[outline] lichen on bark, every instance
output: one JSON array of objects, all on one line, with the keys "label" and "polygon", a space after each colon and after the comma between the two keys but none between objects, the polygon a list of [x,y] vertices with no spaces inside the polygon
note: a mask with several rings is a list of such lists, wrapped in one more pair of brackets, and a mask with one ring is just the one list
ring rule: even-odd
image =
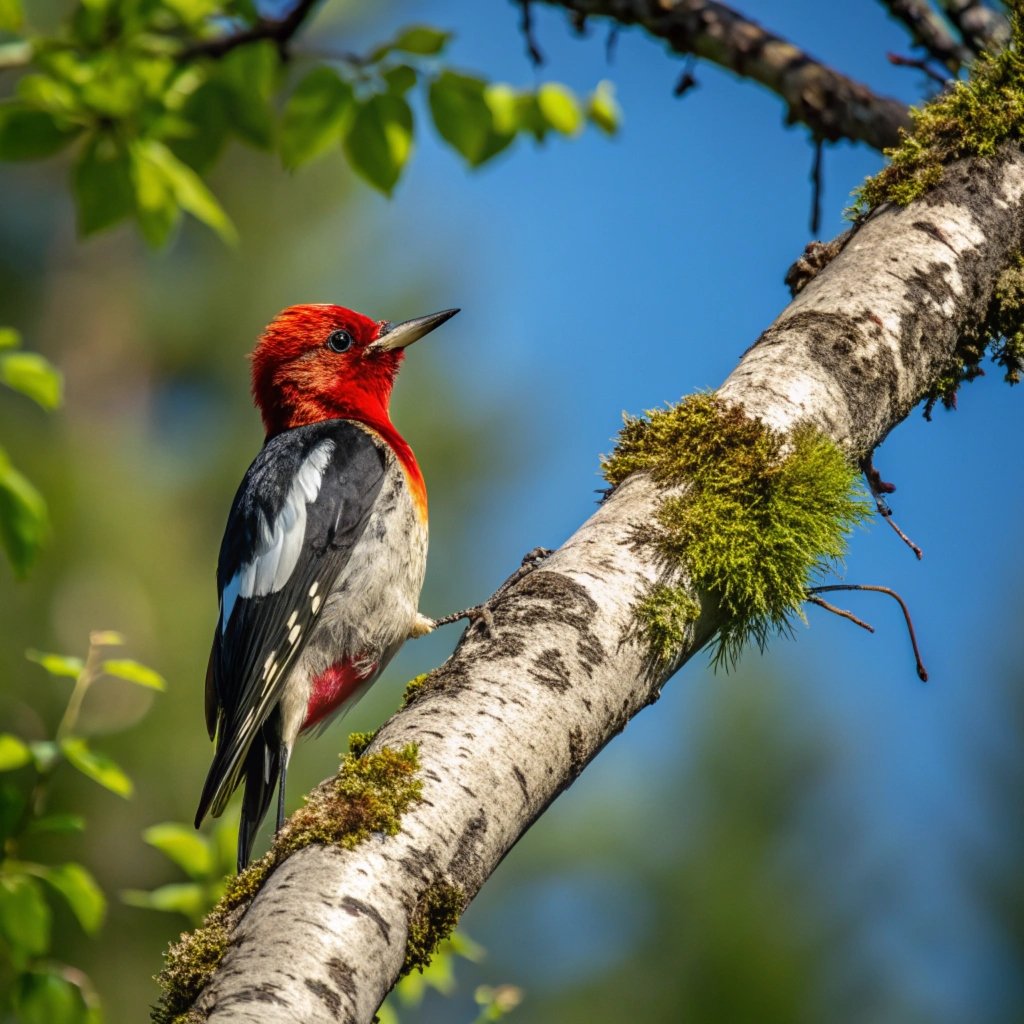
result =
[{"label": "lichen on bark", "polygon": [[[716,600],[723,622],[714,643],[713,662],[732,664],[751,638],[763,649],[772,634],[791,631],[793,619],[801,617],[808,586],[826,574],[842,559],[850,530],[870,516],[870,507],[857,470],[837,445],[806,423],[783,435],[712,393],[691,395],[677,405],[626,420],[614,452],[603,460],[604,475],[613,486],[635,471],[647,471],[661,484],[685,486],[683,493],[665,497],[658,504],[655,530],[638,531],[638,539],[654,543],[667,570],[683,570],[697,590]],[[692,614],[690,595],[670,585],[643,597],[634,611],[657,659],[666,659],[682,639],[682,621]]]}]

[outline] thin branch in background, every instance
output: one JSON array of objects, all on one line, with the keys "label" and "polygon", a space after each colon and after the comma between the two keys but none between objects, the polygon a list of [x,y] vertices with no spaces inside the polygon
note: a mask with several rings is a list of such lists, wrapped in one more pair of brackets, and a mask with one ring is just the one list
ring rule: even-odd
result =
[{"label": "thin branch in background", "polygon": [[869,87],[820,62],[790,42],[716,0],[663,0],[659,4],[646,0],[533,0],[592,17],[607,17],[623,25],[638,24],[680,54],[692,54],[759,83],[781,96],[787,105],[787,121],[807,124],[814,135],[833,142],[843,138],[864,142],[879,150],[896,146],[910,121],[907,105],[898,100],[876,94]]},{"label": "thin branch in background", "polygon": [[[532,0],[518,0],[521,11],[520,30],[523,36],[531,62],[536,67],[542,66],[544,62],[543,54],[537,43],[534,31]],[[577,13],[586,14],[585,10]]]},{"label": "thin branch in background", "polygon": [[865,591],[886,594],[898,602],[903,613],[915,657],[917,673],[922,682],[928,682],[928,674],[921,657],[911,616],[905,602],[897,592],[887,587],[875,585],[851,584],[834,584],[810,588],[808,592],[808,599],[825,592],[848,591]]},{"label": "thin branch in background", "polygon": [[[881,0],[882,5],[888,10],[891,16],[905,25],[915,44],[923,48],[929,56],[954,74],[971,59],[971,52],[958,41],[944,20],[927,0]],[[890,62],[897,63],[890,54]]]},{"label": "thin branch in background", "polygon": [[687,59],[684,69],[673,89],[673,95],[678,98],[684,95],[699,84],[694,74],[694,70],[696,66],[696,58],[691,54]]},{"label": "thin branch in background", "polygon": [[860,467],[867,481],[872,495],[876,502],[876,509],[885,522],[894,530],[899,537],[914,553],[919,561],[923,558],[923,550],[909,538],[894,520],[892,510],[885,499],[884,495],[893,493],[896,489],[895,485],[883,480],[871,457],[867,456],[860,462]]},{"label": "thin branch in background", "polygon": [[312,12],[319,0],[298,0],[294,7],[281,18],[262,18],[253,26],[238,32],[194,43],[186,47],[181,55],[185,59],[204,57],[215,59],[221,58],[237,47],[260,41],[269,40],[276,44],[283,57],[287,56],[288,44]]},{"label": "thin branch in background", "polygon": [[572,18],[572,26],[575,33],[581,37],[586,37],[588,25],[587,20],[587,15],[578,11]]},{"label": "thin branch in background", "polygon": [[1006,17],[978,0],[938,0],[939,5],[960,33],[965,44],[976,54],[984,52],[998,52],[1009,44],[1011,37],[1010,25]]},{"label": "thin branch in background", "polygon": [[620,27],[617,23],[610,26],[605,42],[605,53],[606,61],[609,65],[613,63],[620,32]]},{"label": "thin branch in background", "polygon": [[810,232],[815,236],[820,229],[822,193],[823,195],[823,152],[824,140],[818,137],[813,139],[814,151],[811,176],[812,186],[812,200],[810,226]]},{"label": "thin branch in background", "polygon": [[818,606],[831,613],[848,620],[860,627],[871,633],[875,632],[874,627],[860,619],[851,612],[833,605],[812,593],[808,595],[807,601]]},{"label": "thin branch in background", "polygon": [[949,76],[938,71],[931,66],[927,58],[910,58],[891,52],[886,54],[888,60],[893,66],[909,67],[919,70],[941,86],[945,86],[949,80]]}]

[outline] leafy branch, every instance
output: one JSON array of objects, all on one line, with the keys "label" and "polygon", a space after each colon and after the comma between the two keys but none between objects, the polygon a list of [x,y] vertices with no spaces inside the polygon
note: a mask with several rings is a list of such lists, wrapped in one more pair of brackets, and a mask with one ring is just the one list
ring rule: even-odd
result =
[{"label": "leafy branch", "polygon": [[[0,67],[18,68],[12,94],[0,99],[0,160],[38,161],[71,150],[71,183],[80,234],[87,236],[131,218],[152,247],[167,244],[185,212],[233,243],[236,229],[205,181],[232,138],[278,156],[288,171],[339,148],[354,172],[380,192],[391,196],[413,154],[417,120],[409,94],[418,87],[436,132],[472,168],[487,163],[524,135],[542,143],[550,135],[577,136],[588,122],[611,135],[621,120],[609,84],[603,83],[585,99],[557,82],[522,91],[453,69],[444,61],[451,34],[429,25],[410,26],[364,55],[330,52],[300,54],[292,42],[315,6],[315,0],[300,0],[281,18],[262,17],[248,0],[158,0],[141,6],[128,0],[90,0],[77,6],[56,35],[42,36],[28,31],[19,7],[0,24],[18,37],[0,48]],[[294,83],[290,65],[299,57],[313,63]]]}]

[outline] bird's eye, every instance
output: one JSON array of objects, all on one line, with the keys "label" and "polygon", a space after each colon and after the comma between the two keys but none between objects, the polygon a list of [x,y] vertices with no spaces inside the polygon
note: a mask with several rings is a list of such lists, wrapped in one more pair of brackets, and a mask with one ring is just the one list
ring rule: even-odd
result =
[{"label": "bird's eye", "polygon": [[326,343],[328,348],[337,353],[342,353],[348,350],[352,344],[352,338],[349,332],[345,330],[336,330],[329,335]]}]

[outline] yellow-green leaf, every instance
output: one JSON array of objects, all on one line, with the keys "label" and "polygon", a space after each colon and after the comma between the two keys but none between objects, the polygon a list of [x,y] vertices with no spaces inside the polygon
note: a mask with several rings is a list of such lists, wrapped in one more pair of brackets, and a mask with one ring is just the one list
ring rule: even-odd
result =
[{"label": "yellow-green leaf", "polygon": [[21,0],[0,0],[0,32],[15,32],[21,29],[24,21]]},{"label": "yellow-green leaf", "polygon": [[623,115],[614,95],[614,88],[611,82],[603,80],[597,86],[589,98],[587,106],[587,116],[592,123],[607,135],[613,135],[617,133],[621,125]]},{"label": "yellow-green leaf", "polygon": [[95,933],[101,925],[105,916],[107,901],[91,873],[81,865],[76,863],[67,863],[62,865],[50,866],[39,866],[38,873],[50,885],[61,894],[85,931],[90,934]]},{"label": "yellow-green leaf", "polygon": [[538,106],[545,119],[552,128],[563,135],[577,135],[583,128],[583,115],[578,101],[574,93],[565,86],[558,83],[544,83],[537,91],[537,100]]},{"label": "yellow-green leaf", "polygon": [[144,841],[159,850],[193,878],[202,879],[214,873],[214,857],[209,840],[192,829],[172,822],[151,826],[143,834]]},{"label": "yellow-green leaf", "polygon": [[105,788],[125,798],[130,797],[133,791],[133,782],[109,756],[91,750],[82,738],[70,738],[62,741],[60,745],[62,751],[69,762],[82,773]]},{"label": "yellow-green leaf", "polygon": [[62,394],[62,376],[47,359],[36,353],[21,351],[0,351],[0,381],[12,389],[28,397],[45,409],[51,410],[60,406]]},{"label": "yellow-green leaf", "polygon": [[77,657],[36,651],[31,649],[25,652],[27,658],[43,667],[51,675],[75,678],[79,675],[84,667],[83,659]]},{"label": "yellow-green leaf", "polygon": [[18,737],[8,733],[0,733],[0,772],[13,770],[22,767],[33,759],[29,746]]},{"label": "yellow-green leaf", "polygon": [[112,659],[103,662],[102,667],[103,671],[108,674],[144,687],[160,691],[166,690],[166,680],[154,670],[132,659]]},{"label": "yellow-green leaf", "polygon": [[21,343],[21,335],[16,329],[8,327],[0,328],[0,350],[16,348],[20,347]]},{"label": "yellow-green leaf", "polygon": [[57,153],[75,138],[80,129],[60,128],[51,114],[45,111],[31,108],[12,102],[0,104],[0,160],[38,160]]},{"label": "yellow-green leaf", "polygon": [[448,32],[426,25],[414,25],[402,30],[390,45],[390,49],[420,55],[435,55],[441,52],[452,38],[452,33]]},{"label": "yellow-green leaf", "polygon": [[0,447],[0,541],[16,573],[21,577],[26,573],[48,533],[49,523],[46,504],[42,496],[30,481],[11,464],[4,451]]}]

